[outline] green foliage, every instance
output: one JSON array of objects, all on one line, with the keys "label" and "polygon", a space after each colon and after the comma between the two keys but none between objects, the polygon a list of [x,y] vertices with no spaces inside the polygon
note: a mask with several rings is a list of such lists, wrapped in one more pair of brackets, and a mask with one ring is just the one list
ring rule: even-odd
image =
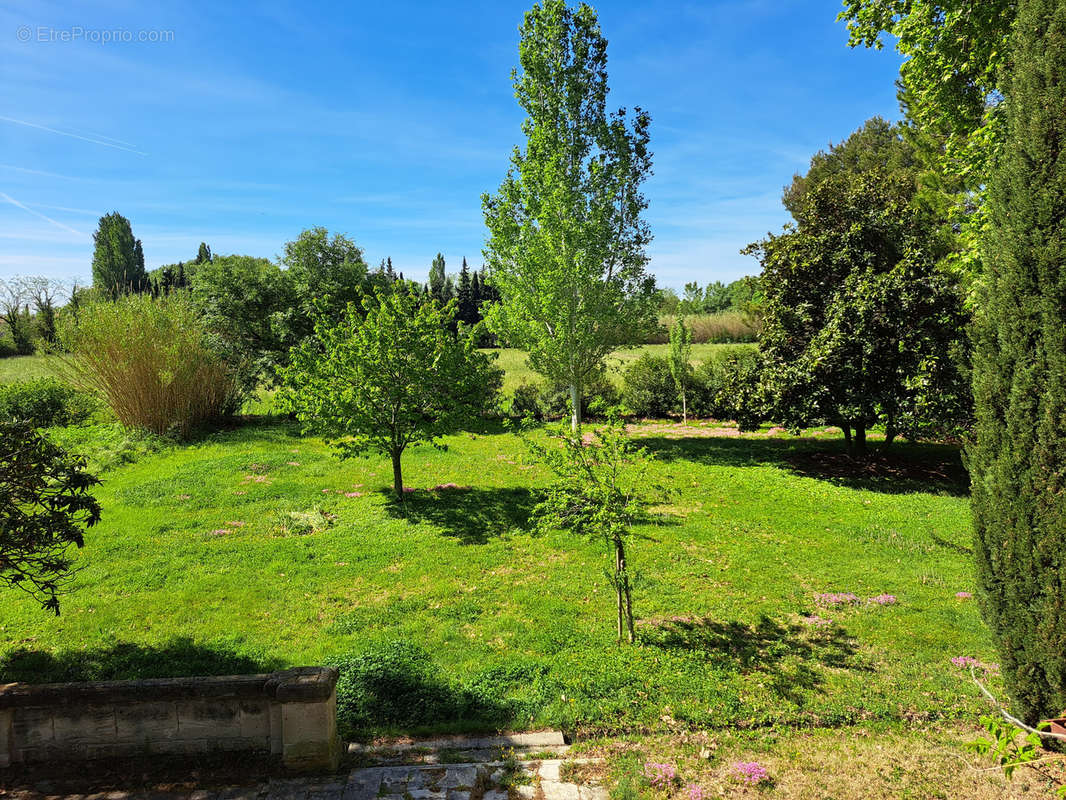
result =
[{"label": "green foliage", "polygon": [[678,399],[669,358],[645,353],[627,367],[623,374],[622,398],[627,412],[639,417],[662,418],[671,415],[676,409]]},{"label": "green foliage", "polygon": [[1066,615],[1062,601],[1066,588],[1066,491],[1066,338],[1066,165],[1062,157],[1066,136],[1066,6],[1052,0],[1022,0],[1012,45],[1014,68],[1007,99],[1009,133],[989,186],[988,235],[983,246],[988,285],[977,318],[973,381],[976,409],[976,436],[967,456],[971,476],[978,580],[985,593],[984,615],[998,641],[1006,687],[1020,718],[1030,723],[1066,708]]},{"label": "green foliage", "polygon": [[854,0],[846,0],[839,18],[847,20],[850,46],[881,47],[884,33],[894,37],[896,48],[905,58],[899,72],[908,115],[919,127],[945,138],[944,163],[964,177],[970,188],[977,188],[987,176],[987,169],[1005,132],[1000,101],[1003,91],[1004,68],[1011,63],[1011,31],[1019,4],[1013,0]]},{"label": "green foliage", "polygon": [[276,368],[287,362],[288,342],[275,322],[297,304],[289,274],[267,259],[227,254],[200,263],[190,282],[190,297],[211,337],[212,345],[237,372],[246,388],[250,389],[261,383],[273,383]]},{"label": "green foliage", "polygon": [[808,189],[803,200],[802,223],[745,249],[763,262],[764,318],[760,340],[764,401],[776,419],[796,430],[822,420],[840,426],[858,451],[864,451],[866,429],[884,423],[889,444],[907,420],[918,420],[903,432],[915,436],[918,422],[952,424],[965,420],[969,399],[957,363],[965,319],[957,284],[936,266],[942,253],[936,222],[929,213],[912,203],[916,189],[911,178],[874,171],[861,174],[839,173]]},{"label": "green foliage", "polygon": [[527,12],[520,30],[519,58],[522,72],[513,75],[516,98],[527,116],[523,126],[527,147],[513,151],[510,168],[496,196],[483,196],[483,210],[490,237],[484,254],[503,301],[490,312],[489,326],[511,346],[527,349],[532,367],[550,380],[570,386],[574,430],[580,426],[580,398],[590,380],[603,371],[605,357],[621,344],[638,341],[652,325],[656,299],[654,281],[646,271],[649,230],[641,216],[647,204],[639,188],[651,169],[647,114],[638,109],[631,123],[623,110],[607,114],[606,43],[592,8],[584,4],[572,11],[563,0],[547,0]]},{"label": "green foliage", "polygon": [[97,230],[93,235],[94,247],[92,270],[94,288],[113,297],[126,293],[143,291],[147,286],[147,275],[144,268],[144,259],[139,240],[135,240],[129,220],[117,212],[113,212],[100,218]]},{"label": "green foliage", "polygon": [[759,383],[761,367],[758,351],[750,347],[722,347],[700,364],[694,375],[694,412],[700,416],[724,420],[735,420],[742,430],[753,430],[766,419],[766,414],[760,403]]},{"label": "green foliage", "polygon": [[314,335],[292,351],[291,366],[282,370],[283,385],[282,404],[296,413],[305,426],[328,437],[344,457],[372,450],[392,457],[395,495],[403,499],[401,457],[407,446],[435,442],[442,436],[463,427],[491,408],[503,378],[469,337],[456,337],[449,330],[455,314],[454,301],[442,309],[435,301],[423,302],[402,292],[381,292],[365,300],[362,313],[352,304],[338,323],[325,316],[316,323]]},{"label": "green foliage", "polygon": [[889,174],[909,176],[917,184],[918,162],[913,146],[903,137],[903,126],[890,123],[876,115],[842,142],[830,146],[829,152],[820,151],[812,157],[808,171],[805,175],[796,174],[783,192],[782,203],[797,222],[802,222],[805,195],[809,189],[831,176],[843,173],[860,174],[873,171],[881,171]]},{"label": "green foliage", "polygon": [[92,396],[54,378],[45,377],[0,385],[0,419],[26,421],[36,428],[78,424],[87,420],[95,410],[96,402]]},{"label": "green foliage", "polygon": [[692,335],[683,318],[679,316],[671,328],[670,335],[669,366],[676,388],[681,400],[683,421],[687,423],[688,409],[688,401],[687,394],[692,381],[691,353],[692,349]]},{"label": "green foliage", "polygon": [[[966,748],[980,755],[990,756],[1003,770],[1004,775],[1009,781],[1018,767],[1028,765],[1041,771],[1034,763],[1044,760],[1041,738],[1038,733],[1028,733],[998,716],[981,716],[980,721],[988,736],[984,736],[966,744]],[[1058,785],[1054,793],[1056,797],[1066,797],[1066,783],[1055,781]],[[1049,723],[1043,722],[1038,726],[1038,730],[1047,730]]]},{"label": "green foliage", "polygon": [[613,419],[607,425],[597,429],[587,439],[579,433],[560,431],[549,435],[553,445],[546,445],[534,439],[526,440],[532,454],[554,474],[555,478],[541,501],[533,510],[533,518],[541,531],[562,530],[582,536],[601,538],[613,549],[615,557],[611,581],[616,591],[616,634],[620,642],[625,634],[631,644],[635,639],[631,594],[632,579],[626,551],[633,527],[651,505],[654,488],[648,481],[647,450],[633,448],[620,421]]},{"label": "green foliage", "polygon": [[26,279],[15,277],[7,280],[0,279],[0,317],[9,340],[11,355],[27,355],[34,352],[33,321],[29,313],[30,291]]},{"label": "green foliage", "polygon": [[96,524],[100,518],[100,506],[88,490],[99,481],[84,471],[84,461],[68,454],[39,434],[31,423],[0,421],[0,585],[13,586],[30,593],[47,609],[59,613],[58,595],[63,592],[70,580],[72,571],[69,549],[71,545],[82,547],[84,530]]},{"label": "green foliage", "polygon": [[369,290],[368,268],[363,258],[363,251],[344,234],[335,234],[331,237],[324,227],[316,227],[302,232],[297,239],[286,243],[281,259],[289,294],[287,298],[289,306],[278,309],[272,320],[275,333],[281,340],[284,348],[293,348],[312,335],[317,319],[325,314],[335,321],[342,318],[349,303],[359,306]]},{"label": "green foliage", "polygon": [[900,70],[900,103],[911,124],[907,128],[922,166],[923,195],[947,213],[958,244],[958,250],[948,255],[948,262],[966,289],[970,306],[979,302],[981,269],[979,243],[985,220],[983,193],[995,158],[1006,136],[1005,89],[1012,59],[1011,33],[1017,14],[1018,0],[846,0],[839,19],[847,20],[850,46],[882,47],[884,34],[891,36],[898,52],[904,56]]},{"label": "green foliage", "polygon": [[62,352],[57,357],[72,384],[84,390],[100,393],[120,423],[159,435],[173,433],[185,438],[202,426],[234,412],[239,407],[240,395],[231,370],[209,345],[200,315],[186,297],[177,293],[157,299],[145,293],[83,306],[76,317],[64,318],[58,334]]},{"label": "green foliage", "polygon": [[[507,412],[508,416],[518,419],[529,418],[539,421],[549,419],[556,420],[569,416],[571,411],[569,387],[544,381],[524,380],[515,386]],[[581,400],[581,413],[583,418],[603,416],[621,402],[619,391],[607,377],[598,376],[587,385]]]}]

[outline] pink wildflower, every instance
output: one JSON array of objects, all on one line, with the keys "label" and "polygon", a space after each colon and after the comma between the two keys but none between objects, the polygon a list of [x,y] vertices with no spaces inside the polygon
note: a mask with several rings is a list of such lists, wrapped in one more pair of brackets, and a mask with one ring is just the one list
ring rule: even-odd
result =
[{"label": "pink wildflower", "polygon": [[980,662],[976,658],[969,656],[957,656],[951,658],[951,663],[957,667],[961,668],[976,667],[980,666]]},{"label": "pink wildflower", "polygon": [[686,788],[689,798],[689,800],[705,800],[703,789],[697,784],[689,784]]},{"label": "pink wildflower", "polygon": [[877,596],[869,598],[869,602],[884,606],[885,605],[894,605],[897,601],[896,596],[889,594],[882,594]]},{"label": "pink wildflower", "polygon": [[348,498],[354,498],[363,496],[363,493],[358,491],[351,491],[346,493],[345,491],[344,496]]},{"label": "pink wildflower", "polygon": [[858,596],[851,592],[837,592],[835,593],[823,593],[816,596],[816,600],[819,604],[829,606],[849,605],[859,602]]},{"label": "pink wildflower", "polygon": [[959,599],[969,599],[973,596],[971,592],[964,591],[956,592],[955,597]]},{"label": "pink wildflower", "polygon": [[732,767],[735,778],[741,781],[752,785],[756,785],[769,779],[769,774],[767,770],[757,762],[736,762]]},{"label": "pink wildflower", "polygon": [[670,785],[676,780],[677,776],[676,768],[672,764],[649,762],[644,766],[644,776],[654,788],[664,788]]}]

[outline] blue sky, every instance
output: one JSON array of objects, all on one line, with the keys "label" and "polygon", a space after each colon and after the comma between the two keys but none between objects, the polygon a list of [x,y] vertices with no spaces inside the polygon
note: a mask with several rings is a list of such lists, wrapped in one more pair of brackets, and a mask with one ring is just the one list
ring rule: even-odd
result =
[{"label": "blue sky", "polygon": [[[508,76],[517,59],[517,26],[530,2],[220,3],[185,2],[164,10],[149,3],[52,3],[38,1],[0,6],[0,275],[37,274],[84,281],[90,276],[91,234],[100,215],[116,209],[130,219],[150,267],[193,257],[202,239],[216,252],[274,256],[304,228],[319,225],[351,235],[372,265],[388,255],[408,277],[423,278],[438,249],[454,271],[464,256],[478,266],[485,237],[479,195],[499,186],[522,122]],[[607,39],[612,106],[641,106],[651,112],[655,175],[645,185],[652,231],[651,266],[661,285],[679,288],[687,281],[729,280],[759,271],[756,262],[737,250],[786,222],[780,189],[816,150],[844,137],[872,115],[899,118],[894,83],[900,62],[897,53],[848,49],[837,0],[739,0],[701,3],[620,1],[595,3]],[[167,41],[102,41],[111,30]]]}]

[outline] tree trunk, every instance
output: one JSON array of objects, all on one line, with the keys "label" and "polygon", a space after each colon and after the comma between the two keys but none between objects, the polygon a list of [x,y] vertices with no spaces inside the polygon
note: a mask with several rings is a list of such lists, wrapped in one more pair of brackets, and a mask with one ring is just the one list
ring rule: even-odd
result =
[{"label": "tree trunk", "polygon": [[682,391],[681,395],[683,410],[683,423],[687,425],[687,402],[686,395],[685,391]]},{"label": "tree trunk", "polygon": [[615,537],[614,541],[616,558],[616,570],[615,575],[617,610],[617,639],[621,642],[624,632],[631,644],[635,641],[635,635],[632,611],[632,604],[624,544],[620,538]]},{"label": "tree trunk", "polygon": [[402,451],[394,449],[391,454],[392,459],[394,483],[394,490],[397,496],[398,500],[403,501],[404,497],[401,463],[401,459]]},{"label": "tree trunk", "polygon": [[850,455],[853,449],[852,434],[850,424],[844,421],[840,421],[840,426],[843,432],[847,451]]},{"label": "tree trunk", "polygon": [[570,384],[570,394],[572,410],[572,416],[571,423],[572,433],[576,433],[580,432],[581,424],[581,395],[578,387],[576,383]]},{"label": "tree trunk", "polygon": [[855,424],[854,451],[857,455],[865,455],[867,451],[866,440],[866,429],[864,421],[857,421]]},{"label": "tree trunk", "polygon": [[890,414],[887,417],[885,433],[884,449],[888,449],[892,445],[897,434],[894,415]]}]

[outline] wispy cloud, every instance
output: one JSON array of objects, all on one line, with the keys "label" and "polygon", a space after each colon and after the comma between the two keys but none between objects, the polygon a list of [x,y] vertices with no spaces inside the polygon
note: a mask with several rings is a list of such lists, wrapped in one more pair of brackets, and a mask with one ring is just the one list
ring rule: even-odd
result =
[{"label": "wispy cloud", "polygon": [[80,236],[86,235],[70,227],[29,207],[6,194],[0,191],[0,198],[17,207],[39,218],[44,220],[61,229],[70,233]]},{"label": "wispy cloud", "polygon": [[3,121],[31,128],[37,129],[58,135],[72,138],[144,156],[149,154],[123,144],[119,144],[117,140],[105,141],[104,139],[85,136],[75,133],[63,131],[36,123],[5,116],[0,116],[0,121]]}]

